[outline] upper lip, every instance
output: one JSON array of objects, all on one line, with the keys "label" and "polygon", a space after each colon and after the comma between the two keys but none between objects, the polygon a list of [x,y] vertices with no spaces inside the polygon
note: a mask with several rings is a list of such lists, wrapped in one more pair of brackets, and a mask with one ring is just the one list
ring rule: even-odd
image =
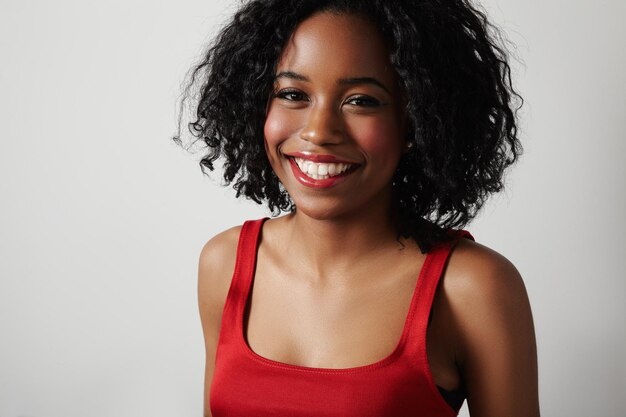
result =
[{"label": "upper lip", "polygon": [[304,151],[302,152],[293,152],[285,154],[286,156],[291,157],[305,159],[313,162],[320,163],[341,163],[348,164],[357,165],[360,163],[343,159],[334,155],[328,154],[320,154]]}]

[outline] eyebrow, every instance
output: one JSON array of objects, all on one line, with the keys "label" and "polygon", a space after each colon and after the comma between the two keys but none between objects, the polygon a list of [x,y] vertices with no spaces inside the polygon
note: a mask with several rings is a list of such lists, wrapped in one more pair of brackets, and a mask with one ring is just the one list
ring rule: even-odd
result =
[{"label": "eyebrow", "polygon": [[375,78],[371,77],[354,77],[350,78],[344,78],[337,81],[341,85],[351,85],[366,84],[370,84],[375,85],[381,88],[389,94],[391,93],[382,83]]},{"label": "eyebrow", "polygon": [[297,80],[299,81],[310,82],[309,78],[303,75],[296,73],[292,71],[282,71],[275,76],[275,80],[276,80],[280,78],[285,78]]},{"label": "eyebrow", "polygon": [[[351,77],[347,78],[343,78],[338,80],[338,85],[347,85],[370,84],[375,85],[381,88],[389,94],[392,93],[379,81],[373,77]],[[282,71],[275,76],[275,80],[282,78],[286,78],[306,82],[310,82],[309,78],[305,76],[292,71]]]}]

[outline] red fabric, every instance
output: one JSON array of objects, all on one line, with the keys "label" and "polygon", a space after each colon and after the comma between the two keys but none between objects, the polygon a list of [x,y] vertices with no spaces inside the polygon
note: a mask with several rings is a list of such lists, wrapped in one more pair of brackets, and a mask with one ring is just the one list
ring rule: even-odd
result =
[{"label": "red fabric", "polygon": [[[243,336],[243,315],[254,274],[259,232],[265,219],[244,222],[238,245],[236,266],[224,308],[217,350],[214,374],[210,392],[210,406],[213,417],[254,417],[259,416],[302,417],[306,416],[369,417],[448,417],[458,415],[441,396],[433,380],[427,360],[425,338],[429,314],[436,287],[452,244],[438,245],[428,253],[418,279],[400,341],[392,354],[379,361],[368,365],[343,369],[312,368],[281,363],[261,357],[249,348]],[[456,231],[458,237],[474,238],[466,231]]]}]

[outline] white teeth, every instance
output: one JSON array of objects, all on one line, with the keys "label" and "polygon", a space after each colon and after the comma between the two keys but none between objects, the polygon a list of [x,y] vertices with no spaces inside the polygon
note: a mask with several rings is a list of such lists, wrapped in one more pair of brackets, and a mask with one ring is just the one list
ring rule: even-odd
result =
[{"label": "white teeth", "polygon": [[312,178],[317,180],[324,179],[341,174],[351,167],[351,164],[339,163],[317,163],[301,158],[294,158],[295,162],[303,173]]}]

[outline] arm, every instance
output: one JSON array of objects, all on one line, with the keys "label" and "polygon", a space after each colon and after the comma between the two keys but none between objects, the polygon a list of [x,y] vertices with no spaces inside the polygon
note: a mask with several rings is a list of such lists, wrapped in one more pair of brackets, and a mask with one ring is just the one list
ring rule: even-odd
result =
[{"label": "arm", "polygon": [[209,397],[214,368],[215,356],[219,335],[223,310],[235,264],[236,250],[240,227],[236,227],[228,230],[214,237],[205,244],[200,255],[198,273],[198,303],[205,343],[206,356],[205,361],[204,394],[204,417],[211,417]]},{"label": "arm", "polygon": [[466,241],[459,245],[454,264],[451,259],[449,274],[455,278],[446,284],[457,335],[457,359],[467,387],[469,411],[472,417],[539,417],[536,346],[533,322],[529,301],[522,278],[514,266],[503,256],[479,244]]}]

